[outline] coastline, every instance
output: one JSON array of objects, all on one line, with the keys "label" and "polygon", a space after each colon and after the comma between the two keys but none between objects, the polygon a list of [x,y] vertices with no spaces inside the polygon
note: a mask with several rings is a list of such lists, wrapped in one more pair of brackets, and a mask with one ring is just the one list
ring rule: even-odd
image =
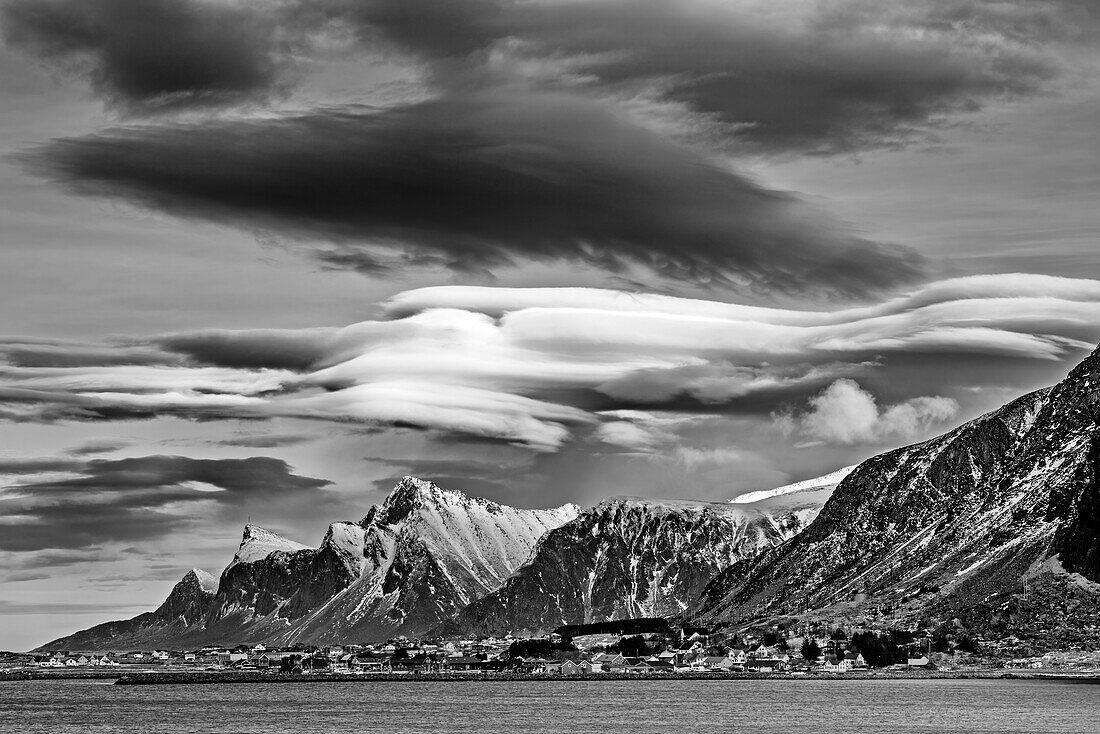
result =
[{"label": "coastline", "polygon": [[868,681],[881,680],[949,680],[972,679],[1007,680],[1052,680],[1100,684],[1100,672],[1048,672],[975,670],[961,671],[878,671],[873,673],[815,674],[800,676],[760,673],[670,673],[636,674],[608,673],[565,676],[542,674],[439,672],[412,674],[377,673],[365,674],[323,673],[289,674],[242,672],[157,671],[124,673],[100,671],[40,671],[28,670],[0,673],[0,682],[96,679],[101,680],[115,680],[114,685],[186,685],[288,683],[455,682],[555,682],[578,681],[659,681],[676,680],[711,681],[762,680]]}]

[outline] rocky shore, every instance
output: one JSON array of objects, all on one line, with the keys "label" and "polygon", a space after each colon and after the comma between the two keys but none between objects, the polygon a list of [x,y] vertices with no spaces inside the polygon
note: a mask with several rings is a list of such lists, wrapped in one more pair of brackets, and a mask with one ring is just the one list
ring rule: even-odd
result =
[{"label": "rocky shore", "polygon": [[[864,674],[791,676],[784,674],[750,673],[695,673],[691,672],[638,674],[607,673],[567,676],[539,674],[463,672],[439,672],[412,674],[377,673],[369,674],[310,673],[293,675],[244,672],[169,672],[137,673],[124,675],[116,681],[117,685],[210,684],[336,682],[398,682],[541,681],[551,682],[574,681],[701,680],[752,680],[779,679],[796,680],[803,678],[819,680],[928,679],[1033,679],[1051,677],[1024,672],[990,671],[947,672],[943,671],[880,671]],[[1066,674],[1069,678],[1100,680],[1100,676]]]}]

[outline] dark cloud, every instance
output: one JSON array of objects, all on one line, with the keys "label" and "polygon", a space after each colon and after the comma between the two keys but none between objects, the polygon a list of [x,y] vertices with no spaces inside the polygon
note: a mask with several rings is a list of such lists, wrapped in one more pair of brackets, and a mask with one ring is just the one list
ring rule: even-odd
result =
[{"label": "dark cloud", "polygon": [[229,405],[215,405],[193,401],[173,402],[170,398],[166,402],[150,401],[143,404],[112,399],[111,394],[89,395],[64,391],[0,387],[0,419],[17,423],[52,423],[61,422],[149,420],[163,415],[199,421],[232,419],[267,420],[264,416]]},{"label": "dark cloud", "polygon": [[[650,83],[664,96],[730,126],[727,132],[734,138],[767,152],[835,153],[908,143],[943,122],[942,116],[972,111],[993,98],[1034,93],[1058,72],[1055,62],[1030,44],[1013,42],[997,27],[999,19],[982,2],[958,3],[839,3],[811,9],[802,4],[793,13],[785,3],[747,10],[689,7],[674,3],[619,2],[567,3],[564,11],[541,14],[520,32],[543,54],[561,54],[576,59],[574,73],[594,75],[601,84],[616,87]],[[963,13],[966,5],[970,18],[954,21],[945,11]],[[1027,18],[1018,18],[1020,30],[1027,30]]]},{"label": "dark cloud", "polygon": [[111,453],[123,449],[131,444],[121,441],[92,441],[69,449],[67,453],[72,456],[82,456],[107,453]]},{"label": "dark cloud", "polygon": [[70,342],[52,342],[44,340],[18,339],[0,339],[0,359],[13,367],[67,368],[93,366],[124,365],[149,365],[166,364],[181,361],[174,356],[148,346],[109,344],[89,344]]},{"label": "dark cloud", "polygon": [[1035,93],[1062,70],[1054,55],[1039,46],[1045,42],[1092,39],[1097,27],[1095,10],[1079,0],[1038,0],[1016,4],[984,0],[927,0],[916,2],[763,3],[756,5],[590,0],[548,3],[481,0],[439,3],[402,0],[321,0],[328,16],[354,25],[369,43],[384,39],[428,62],[440,86],[470,84],[471,70],[485,64],[492,52],[520,67],[543,68],[543,82],[579,85],[628,96],[641,92],[680,103],[722,125],[722,134],[765,152],[837,153],[913,142],[960,113],[971,112],[992,99]]},{"label": "dark cloud", "polygon": [[296,475],[285,461],[267,457],[240,459],[208,460],[159,455],[115,460],[92,460],[70,470],[70,476],[22,483],[7,487],[3,492],[5,513],[20,518],[20,523],[7,525],[0,539],[0,550],[79,549],[110,541],[130,542],[159,537],[193,523],[197,503],[213,502],[221,513],[241,512],[260,503],[270,507],[287,502],[305,507],[324,505],[326,498],[317,492],[331,483],[326,480]]},{"label": "dark cloud", "polygon": [[241,436],[212,442],[210,444],[225,447],[266,448],[275,448],[302,444],[316,440],[317,436],[297,434],[268,434],[260,435]]},{"label": "dark cloud", "polygon": [[114,105],[134,113],[191,107],[207,107],[265,98],[276,89],[282,53],[274,24],[254,6],[197,0],[10,0],[0,7],[5,41],[50,63],[86,76],[97,93]]},{"label": "dark cloud", "polygon": [[[339,331],[333,327],[298,331],[284,330],[220,331],[215,330],[165,336],[158,341],[165,350],[185,355],[196,363],[235,368],[266,368],[305,371],[316,364],[324,354],[327,341]],[[216,185],[212,180],[208,185]]]},{"label": "dark cloud", "polygon": [[913,280],[922,273],[921,259],[912,251],[863,240],[787,193],[767,190],[694,152],[630,124],[598,105],[572,96],[498,93],[436,100],[381,112],[329,111],[282,119],[118,129],[96,135],[54,141],[25,157],[32,170],[82,193],[120,198],[165,212],[338,243],[343,253],[399,253],[393,262],[434,262],[461,270],[505,265],[520,259],[588,262],[615,272],[637,263],[670,278],[726,285],[750,283],[760,288],[784,290],[815,288],[849,296]]},{"label": "dark cloud", "polygon": [[0,475],[6,474],[11,475],[30,475],[48,472],[62,472],[71,471],[83,465],[81,461],[69,459],[26,459],[0,460]]}]

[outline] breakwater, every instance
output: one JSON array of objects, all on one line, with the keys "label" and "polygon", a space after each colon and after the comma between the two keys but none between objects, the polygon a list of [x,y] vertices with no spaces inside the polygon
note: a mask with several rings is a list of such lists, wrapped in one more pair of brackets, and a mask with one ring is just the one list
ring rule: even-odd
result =
[{"label": "breakwater", "polygon": [[722,680],[800,680],[905,679],[1034,678],[1031,674],[1000,671],[910,671],[906,672],[886,671],[842,675],[820,674],[800,676],[778,673],[753,673],[745,672],[723,673],[687,672],[626,674],[620,673],[594,673],[579,675],[467,672],[381,673],[358,674],[340,673],[317,673],[287,674],[244,671],[197,672],[155,672],[125,674],[116,681],[116,685],[217,684],[336,682],[343,683],[400,682],[443,682],[584,681],[688,680],[699,681]]}]

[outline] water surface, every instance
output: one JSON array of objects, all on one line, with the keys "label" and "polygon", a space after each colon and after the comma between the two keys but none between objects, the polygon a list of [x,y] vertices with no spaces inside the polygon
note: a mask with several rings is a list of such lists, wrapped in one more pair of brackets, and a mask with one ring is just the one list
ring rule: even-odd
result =
[{"label": "water surface", "polygon": [[497,733],[645,734],[649,732],[752,732],[756,734],[806,732],[963,732],[974,733],[1045,732],[1100,733],[1100,686],[1068,682],[1025,680],[801,680],[710,681],[384,682],[113,686],[104,681],[25,681],[0,683],[0,732],[41,733],[96,732],[242,732],[272,734],[312,732]]}]

